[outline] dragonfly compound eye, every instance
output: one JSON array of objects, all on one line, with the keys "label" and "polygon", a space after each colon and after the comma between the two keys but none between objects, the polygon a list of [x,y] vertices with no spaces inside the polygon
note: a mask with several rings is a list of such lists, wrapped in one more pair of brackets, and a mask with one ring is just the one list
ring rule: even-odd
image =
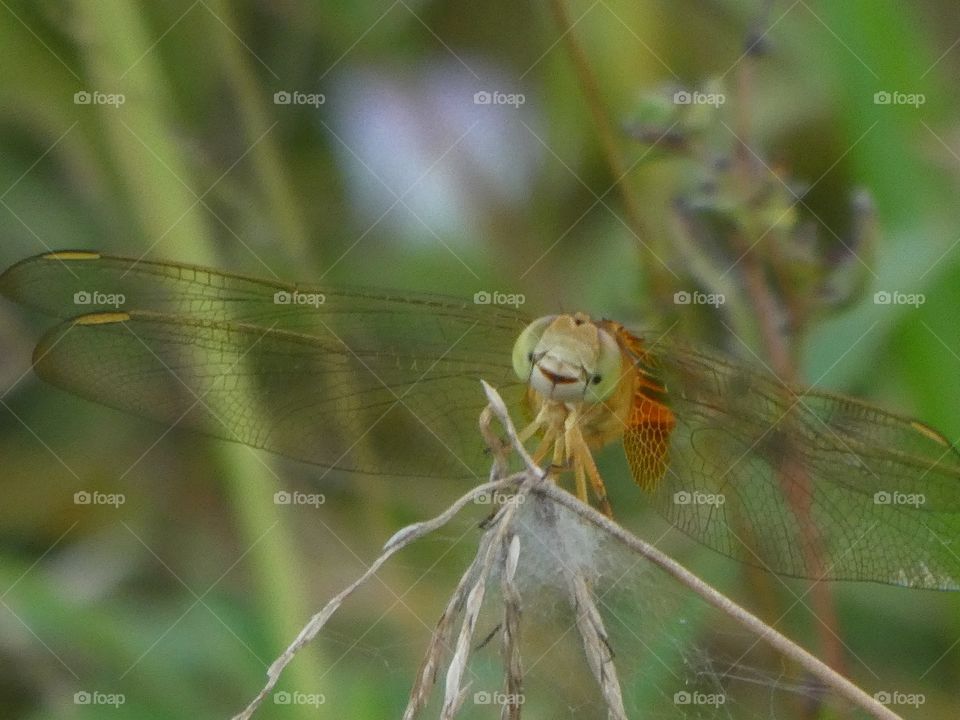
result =
[{"label": "dragonfly compound eye", "polygon": [[556,316],[546,316],[536,320],[525,328],[518,338],[513,348],[512,361],[514,371],[519,380],[525,380],[529,378],[532,366],[537,360],[535,350],[544,332],[554,320]]},{"label": "dragonfly compound eye", "polygon": [[598,402],[607,398],[616,387],[620,376],[621,356],[619,347],[613,337],[601,328],[597,335],[596,363],[590,376],[586,395],[589,401]]}]

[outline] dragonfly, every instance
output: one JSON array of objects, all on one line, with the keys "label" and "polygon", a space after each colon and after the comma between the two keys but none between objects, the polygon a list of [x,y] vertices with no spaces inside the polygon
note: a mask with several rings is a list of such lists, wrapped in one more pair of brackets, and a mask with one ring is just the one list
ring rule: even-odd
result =
[{"label": "dragonfly", "polygon": [[536,459],[572,470],[578,496],[610,512],[605,489],[592,453],[617,443],[642,494],[674,526],[717,552],[785,576],[823,580],[863,580],[923,589],[960,590],[960,454],[944,435],[923,423],[846,396],[786,385],[760,366],[669,336],[654,337],[629,330],[624,324],[575,312],[533,318],[513,307],[425,293],[289,284],[180,263],[119,257],[84,251],[61,251],[26,258],[0,274],[0,295],[61,319],[37,344],[32,363],[40,378],[85,398],[170,425],[182,426],[331,469],[406,478],[485,478],[492,460],[476,424],[487,403],[478,381],[482,378],[498,389],[511,411],[526,420],[520,437],[533,446]]}]

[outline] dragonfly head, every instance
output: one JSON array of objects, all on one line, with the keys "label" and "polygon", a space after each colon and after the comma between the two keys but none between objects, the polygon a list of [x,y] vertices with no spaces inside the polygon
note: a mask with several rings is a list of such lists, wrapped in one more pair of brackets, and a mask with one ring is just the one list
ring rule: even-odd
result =
[{"label": "dragonfly head", "polygon": [[608,397],[618,383],[621,373],[621,354],[615,339],[583,313],[544,316],[530,324],[520,335],[513,349],[513,365],[518,378],[527,381],[532,389],[547,398],[564,402],[598,402]]}]

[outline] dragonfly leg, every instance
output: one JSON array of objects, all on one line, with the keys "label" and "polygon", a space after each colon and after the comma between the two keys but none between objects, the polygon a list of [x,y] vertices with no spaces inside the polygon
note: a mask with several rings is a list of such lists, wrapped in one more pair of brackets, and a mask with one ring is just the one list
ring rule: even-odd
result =
[{"label": "dragonfly leg", "polygon": [[578,457],[574,457],[574,471],[577,496],[582,502],[586,503],[589,501],[588,498],[586,483],[586,476],[583,461]]},{"label": "dragonfly leg", "polygon": [[576,491],[577,496],[583,503],[588,503],[589,499],[587,491],[585,468],[574,437],[577,432],[578,426],[576,412],[570,412],[564,420],[564,451],[566,466],[573,466]]},{"label": "dragonfly leg", "polygon": [[532,454],[532,458],[537,465],[540,465],[555,441],[555,433],[552,428],[547,430],[543,437],[540,441]]},{"label": "dragonfly leg", "polygon": [[[494,415],[491,409],[488,405],[481,413],[479,422],[481,433],[488,447],[495,457],[497,465],[504,473],[508,465],[506,458],[510,448],[510,443],[495,433],[492,427]],[[534,420],[524,427],[517,435],[519,442],[524,444],[539,431],[546,426],[547,430],[537,446],[532,456],[535,463],[539,465],[545,456],[555,435],[552,427],[548,422],[545,414],[542,410]]]},{"label": "dragonfly leg", "polygon": [[481,434],[489,450],[494,455],[494,464],[497,475],[504,478],[506,475],[508,464],[506,455],[509,445],[500,438],[493,429],[492,425],[493,421],[493,413],[488,405],[481,413],[479,423]]},{"label": "dragonfly leg", "polygon": [[[589,447],[584,439],[575,413],[571,413],[565,424],[565,439],[569,454],[574,459],[578,494],[581,500],[587,501],[586,491],[583,474],[589,479],[600,510],[608,517],[613,518],[612,510],[607,495],[605,486]],[[581,482],[584,486],[581,492]]]},{"label": "dragonfly leg", "polygon": [[552,463],[555,468],[563,468],[566,464],[568,457],[566,449],[567,445],[565,441],[566,437],[566,433],[561,433],[554,430],[555,436],[553,458]]},{"label": "dragonfly leg", "polygon": [[525,444],[537,431],[541,429],[544,424],[543,420],[539,416],[531,422],[518,433],[518,438],[521,444]]},{"label": "dragonfly leg", "polygon": [[593,459],[592,454],[584,442],[583,447],[583,451],[585,458],[586,473],[589,478],[601,512],[609,518],[613,518],[612,508],[609,502],[606,491],[605,485]]}]

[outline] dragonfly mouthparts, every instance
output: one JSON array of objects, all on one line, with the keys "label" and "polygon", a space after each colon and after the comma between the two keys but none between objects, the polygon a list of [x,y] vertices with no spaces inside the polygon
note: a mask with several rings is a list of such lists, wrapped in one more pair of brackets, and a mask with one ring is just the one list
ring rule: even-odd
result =
[{"label": "dragonfly mouthparts", "polygon": [[570,384],[577,382],[578,378],[559,374],[549,371],[538,365],[539,370],[553,385]]}]

